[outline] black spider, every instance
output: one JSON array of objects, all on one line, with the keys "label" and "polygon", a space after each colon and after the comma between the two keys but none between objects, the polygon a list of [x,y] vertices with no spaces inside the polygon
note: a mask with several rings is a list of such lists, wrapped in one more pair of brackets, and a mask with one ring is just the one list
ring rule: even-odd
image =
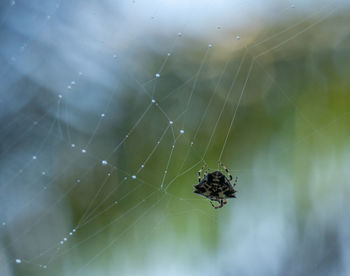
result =
[{"label": "black spider", "polygon": [[[226,198],[235,198],[236,189],[234,190],[238,180],[237,176],[232,186],[231,182],[233,179],[227,168],[221,163],[219,163],[223,168],[227,174],[228,178],[220,171],[208,172],[208,168],[206,171],[202,180],[201,179],[201,173],[206,166],[206,163],[198,172],[198,178],[199,184],[193,186],[195,188],[194,192],[209,199],[211,204],[215,209],[222,208],[227,202]],[[221,205],[215,206],[211,201],[217,201]]]}]

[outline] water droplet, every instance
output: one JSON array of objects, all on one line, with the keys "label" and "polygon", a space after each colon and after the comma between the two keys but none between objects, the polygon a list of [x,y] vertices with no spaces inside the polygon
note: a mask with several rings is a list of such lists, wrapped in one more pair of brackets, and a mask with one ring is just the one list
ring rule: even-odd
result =
[{"label": "water droplet", "polygon": [[295,8],[295,5],[293,4],[292,3],[291,8]]},{"label": "water droplet", "polygon": [[79,183],[82,181],[79,179],[77,179],[76,182]]},{"label": "water droplet", "polygon": [[114,204],[117,204],[118,202],[119,201],[114,201]]},{"label": "water droplet", "polygon": [[103,113],[102,112],[101,117],[105,117],[105,114]]},{"label": "water droplet", "polygon": [[84,74],[80,71],[78,74],[79,74],[80,76]]},{"label": "water droplet", "polygon": [[190,144],[191,144],[191,147],[194,143],[192,140]]},{"label": "water droplet", "polygon": [[164,173],[167,174],[167,170],[165,170]]},{"label": "water droplet", "polygon": [[116,59],[117,59],[117,54],[113,54],[113,58]]},{"label": "water droplet", "polygon": [[212,44],[208,44],[208,48],[212,48],[214,46]]},{"label": "water droplet", "polygon": [[108,176],[112,175],[110,174],[112,173],[107,173]]},{"label": "water droplet", "polygon": [[172,148],[175,148],[175,145],[172,145]]},{"label": "water droplet", "polygon": [[36,125],[39,123],[36,121],[34,121],[33,124]]},{"label": "water droplet", "polygon": [[2,226],[6,226],[6,222],[2,222]]},{"label": "water droplet", "polygon": [[102,165],[107,165],[108,163],[106,160],[102,160],[101,164],[102,162]]},{"label": "water droplet", "polygon": [[177,35],[179,36],[177,37],[181,37],[182,35],[182,33],[180,31]]},{"label": "water droplet", "polygon": [[45,265],[41,266],[45,269],[47,269],[47,265]]},{"label": "water droplet", "polygon": [[157,144],[160,144],[160,141],[157,141]]},{"label": "water droplet", "polygon": [[127,138],[130,136],[128,135],[124,136]]},{"label": "water droplet", "polygon": [[76,232],[76,229],[71,230],[74,232]]},{"label": "water droplet", "polygon": [[38,158],[34,155],[33,157],[32,155],[32,159],[35,160]]},{"label": "water droplet", "polygon": [[67,238],[62,239],[65,241],[67,241]]},{"label": "water droplet", "polygon": [[132,179],[136,179],[136,175],[132,175]]},{"label": "water droplet", "polygon": [[67,88],[70,89],[73,87],[70,85],[68,85]]},{"label": "water droplet", "polygon": [[155,99],[150,100],[153,102],[151,103],[155,103],[156,102]]},{"label": "water droplet", "polygon": [[43,170],[41,174],[43,175],[46,175],[46,172],[44,171]]},{"label": "water droplet", "polygon": [[127,180],[127,177],[124,177],[124,180]]},{"label": "water droplet", "polygon": [[61,100],[62,97],[61,93],[60,95],[59,93],[58,98],[60,98]]},{"label": "water droplet", "polygon": [[172,119],[171,121],[170,119],[169,124],[172,125],[173,123]]},{"label": "water droplet", "polygon": [[50,20],[51,18],[51,16],[49,15],[47,15],[47,19]]},{"label": "water droplet", "polygon": [[71,236],[74,234],[71,232],[68,234]]},{"label": "water droplet", "polygon": [[81,151],[82,153],[86,153],[87,152],[86,149],[82,149]]},{"label": "water droplet", "polygon": [[71,147],[74,148],[75,146],[74,142],[72,145],[71,143]]},{"label": "water droplet", "polygon": [[159,78],[160,76],[159,72],[158,74],[157,72],[155,75],[156,78]]},{"label": "water droplet", "polygon": [[144,164],[143,165],[142,163],[141,168],[144,168]]},{"label": "water droplet", "polygon": [[182,128],[180,131],[180,134],[184,134],[184,130]]},{"label": "water droplet", "polygon": [[167,56],[171,56],[171,53],[167,53]]},{"label": "water droplet", "polygon": [[21,259],[16,259],[15,262],[19,264],[22,262]]},{"label": "water droplet", "polygon": [[238,34],[236,37],[236,40],[240,40],[240,36]]},{"label": "water droplet", "polygon": [[71,81],[71,85],[75,85],[77,83],[75,81]]},{"label": "water droplet", "polygon": [[63,244],[64,242],[65,241],[60,241],[60,244]]},{"label": "water droplet", "polygon": [[13,0],[10,2],[11,6],[13,6],[17,3]]}]

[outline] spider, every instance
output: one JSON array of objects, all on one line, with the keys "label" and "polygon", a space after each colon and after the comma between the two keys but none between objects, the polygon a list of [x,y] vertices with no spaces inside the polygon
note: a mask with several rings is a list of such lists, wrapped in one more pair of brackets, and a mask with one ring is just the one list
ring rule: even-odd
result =
[{"label": "spider", "polygon": [[[227,168],[221,163],[218,164],[224,169],[228,176],[227,178],[221,171],[208,172],[209,170],[208,168],[204,174],[203,180],[201,177],[201,172],[205,169],[206,165],[205,163],[202,168],[198,172],[198,184],[194,185],[194,193],[198,194],[205,197],[209,199],[211,204],[215,209],[222,208],[227,202],[226,198],[235,198],[236,189],[235,191],[234,188],[238,182],[238,177],[236,177],[234,182],[232,185],[231,182],[233,179]],[[215,206],[211,201],[217,201],[221,205]]]}]

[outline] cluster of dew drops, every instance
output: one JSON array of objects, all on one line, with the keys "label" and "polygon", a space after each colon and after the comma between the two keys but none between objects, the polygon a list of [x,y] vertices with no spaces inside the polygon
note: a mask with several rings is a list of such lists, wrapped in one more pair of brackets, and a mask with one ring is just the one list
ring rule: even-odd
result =
[{"label": "cluster of dew drops", "polygon": [[[62,245],[61,246],[68,241],[68,238],[66,237],[64,237],[59,243],[58,245]],[[22,260],[21,258],[16,258],[15,261],[16,264],[22,264]],[[72,230],[73,231],[69,232],[68,237],[73,236],[76,231],[76,229],[72,229]],[[43,264],[38,265],[40,268],[47,269],[48,266],[45,264]],[[2,225],[4,226],[7,224],[3,222]],[[23,262],[26,262],[25,259]]]}]

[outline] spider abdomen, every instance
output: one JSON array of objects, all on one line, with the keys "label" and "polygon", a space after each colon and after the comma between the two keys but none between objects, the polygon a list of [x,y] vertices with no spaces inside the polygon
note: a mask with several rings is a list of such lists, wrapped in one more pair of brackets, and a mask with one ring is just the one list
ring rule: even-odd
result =
[{"label": "spider abdomen", "polygon": [[212,206],[215,208],[221,208],[225,204],[227,198],[235,198],[235,193],[234,186],[236,185],[237,177],[233,185],[229,182],[232,180],[232,176],[229,173],[225,166],[224,169],[228,173],[229,179],[220,171],[215,171],[211,173],[206,172],[203,179],[201,181],[200,172],[204,169],[204,165],[203,167],[198,173],[199,184],[194,185],[194,193],[198,194],[207,198],[211,201],[215,201],[220,203],[220,206]]}]

